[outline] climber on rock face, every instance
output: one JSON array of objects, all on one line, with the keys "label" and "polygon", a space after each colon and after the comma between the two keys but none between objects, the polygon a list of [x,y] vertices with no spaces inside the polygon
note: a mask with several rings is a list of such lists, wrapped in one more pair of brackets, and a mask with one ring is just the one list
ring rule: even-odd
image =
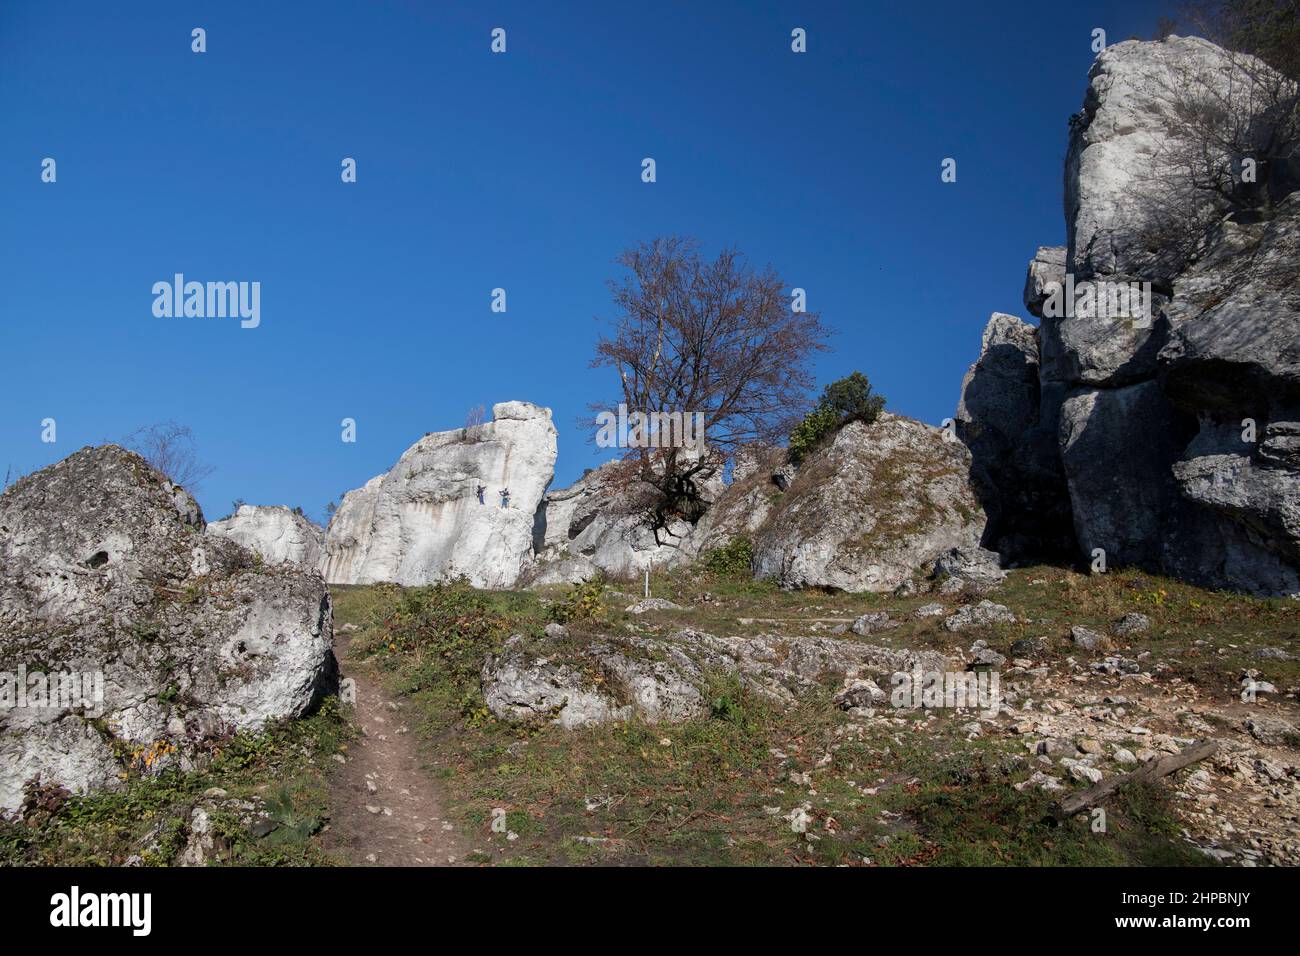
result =
[{"label": "climber on rock face", "polygon": [[501,508],[508,508],[509,496],[509,488],[502,488],[499,492],[501,500]]},{"label": "climber on rock face", "polygon": [[485,495],[486,487],[480,484],[481,485],[476,485],[476,495],[480,505],[485,504],[484,495]]}]

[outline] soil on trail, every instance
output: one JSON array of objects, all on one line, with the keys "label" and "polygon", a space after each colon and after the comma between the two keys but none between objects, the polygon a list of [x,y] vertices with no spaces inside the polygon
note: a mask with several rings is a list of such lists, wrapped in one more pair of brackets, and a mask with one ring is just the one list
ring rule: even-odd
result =
[{"label": "soil on trail", "polygon": [[351,635],[336,632],[336,653],[343,676],[355,681],[355,722],[360,736],[346,749],[346,762],[335,775],[331,786],[331,822],[323,837],[326,848],[356,865],[403,866],[442,866],[463,864],[472,846],[459,835],[445,813],[445,807],[423,760],[402,708],[350,655]]}]

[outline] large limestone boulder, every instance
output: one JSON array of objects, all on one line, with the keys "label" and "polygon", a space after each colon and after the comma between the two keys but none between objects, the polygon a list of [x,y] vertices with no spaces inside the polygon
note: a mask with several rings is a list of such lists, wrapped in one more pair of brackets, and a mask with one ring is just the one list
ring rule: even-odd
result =
[{"label": "large limestone boulder", "polygon": [[1066,165],[1067,281],[1102,295],[1129,286],[1141,292],[1141,283],[1150,283],[1150,303],[1144,315],[1114,316],[1097,307],[1071,316],[1048,318],[1054,373],[1075,386],[1122,387],[1155,377],[1158,355],[1169,333],[1168,323],[1159,316],[1174,280],[1199,253],[1201,235],[1227,211],[1227,201],[1216,192],[1197,188],[1188,173],[1191,162],[1231,166],[1228,154],[1216,155],[1212,136],[1199,135],[1188,113],[1200,110],[1245,110],[1255,88],[1252,73],[1264,67],[1200,39],[1173,37],[1158,43],[1130,41],[1108,47],[1094,62],[1083,110],[1072,119]]},{"label": "large limestone boulder", "polygon": [[954,548],[978,547],[987,520],[969,480],[971,454],[960,441],[946,441],[942,430],[884,412],[872,425],[851,421],[833,439],[806,458],[765,527],[755,536],[753,562],[756,577],[774,579],[786,588],[823,587],[855,592],[892,590],[921,570],[929,571],[938,557]]},{"label": "large limestone boulder", "polygon": [[661,639],[619,634],[580,642],[565,635],[530,639],[518,634],[507,641],[499,653],[487,656],[481,674],[484,697],[489,710],[504,721],[551,721],[567,729],[635,718],[651,723],[680,721],[708,713],[707,674],[735,674],[743,684],[777,703],[786,705],[831,677],[855,680],[870,674],[886,680],[895,672],[946,671],[952,666],[944,655],[929,651],[899,651],[876,645],[817,636],[789,637],[770,636],[722,637],[686,629]]},{"label": "large limestone boulder", "polygon": [[[1293,279],[1300,269],[1300,195],[1285,196],[1284,175],[1268,183],[1277,205],[1265,214],[1224,214],[1223,199],[1198,190],[1179,163],[1179,154],[1228,163],[1230,158],[1200,152],[1188,111],[1204,103],[1223,115],[1245,117],[1259,108],[1257,79],[1268,69],[1201,40],[1175,37],[1159,43],[1120,43],[1102,53],[1093,68],[1083,111],[1072,120],[1066,166],[1066,248],[1039,249],[1025,283],[1025,305],[1043,320],[1039,332],[1039,432],[1056,432],[1080,557],[1091,562],[1095,549],[1105,550],[1108,566],[1138,565],[1206,585],[1267,594],[1296,594],[1300,569],[1296,514],[1300,510],[1294,444],[1300,421],[1300,298]],[[1063,287],[1089,285],[1096,291],[1128,282],[1151,283],[1149,322],[1094,311],[1062,315],[1051,299]]]},{"label": "large limestone boulder", "polygon": [[[535,517],[543,495],[552,478],[556,456],[556,433],[549,409],[520,401],[495,404],[493,421],[476,427],[428,434],[408,449],[389,472],[371,479],[366,485],[345,495],[328,528],[321,566],[327,582],[343,584],[363,584],[387,581],[405,585],[420,585],[464,575],[477,588],[507,588],[514,585],[532,558]],[[481,503],[477,491],[484,489]]]},{"label": "large limestone boulder", "polygon": [[1240,422],[1243,417],[1285,418],[1300,408],[1300,290],[1295,279],[1300,270],[1300,195],[1297,191],[1281,203],[1270,221],[1243,225],[1228,221],[1221,223],[1206,256],[1176,279],[1174,298],[1164,310],[1172,331],[1158,358],[1164,386],[1173,401],[1191,412],[1216,414]]},{"label": "large limestone boulder", "polygon": [[1206,257],[1176,279],[1174,299],[1166,309],[1173,330],[1159,357],[1162,387],[1172,404],[1197,420],[1197,432],[1171,470],[1180,495],[1214,523],[1224,544],[1181,557],[1192,565],[1187,572],[1199,580],[1271,594],[1300,594],[1300,292],[1294,279],[1300,272],[1300,195],[1287,198],[1269,221],[1247,225],[1223,222]]},{"label": "large limestone boulder", "polygon": [[[329,596],[320,575],[297,566],[258,564],[250,551],[232,540],[203,534],[203,517],[195,500],[130,451],[110,445],[84,449],[10,487],[0,501],[0,690],[0,810],[20,807],[25,787],[35,781],[79,792],[117,786],[125,770],[191,766],[206,740],[307,713],[336,683]],[[73,674],[79,677],[78,694],[55,694],[57,687],[71,688]],[[28,679],[20,691],[15,682],[20,670]]]},{"label": "large limestone boulder", "polygon": [[1072,502],[1075,529],[1082,555],[1090,560],[1096,548],[1104,551],[1108,568],[1129,565],[1160,567],[1166,536],[1177,532],[1177,517],[1187,517],[1172,477],[1171,467],[1191,437],[1191,424],[1179,418],[1163,397],[1156,382],[1151,381],[1119,389],[1084,389],[1073,392],[1063,405],[1060,426],[1062,456]]},{"label": "large limestone boulder", "polygon": [[1101,276],[1123,276],[1147,279],[1165,286],[1183,266],[1181,251],[1166,243],[1157,246],[1148,241],[1154,227],[1164,237],[1219,218],[1225,203],[1211,194],[1181,189],[1182,155],[1196,156],[1208,164],[1216,158],[1203,153],[1211,144],[1199,142],[1185,110],[1201,101],[1220,104],[1240,98],[1252,86],[1245,59],[1200,38],[1172,36],[1161,42],[1126,41],[1107,47],[1094,61],[1082,111],[1071,119],[1066,165],[1067,270],[1080,280]]},{"label": "large limestone boulder", "polygon": [[240,505],[230,517],[209,523],[206,529],[208,534],[231,539],[255,552],[267,563],[276,564],[291,562],[315,569],[319,563],[323,549],[324,531],[304,516],[285,506],[268,506]]}]

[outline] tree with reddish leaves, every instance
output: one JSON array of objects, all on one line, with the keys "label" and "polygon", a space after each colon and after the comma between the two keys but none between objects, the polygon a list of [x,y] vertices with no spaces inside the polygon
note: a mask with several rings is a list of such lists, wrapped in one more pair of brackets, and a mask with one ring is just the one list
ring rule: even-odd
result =
[{"label": "tree with reddish leaves", "polygon": [[828,332],[816,312],[796,311],[793,296],[772,266],[756,270],[734,249],[723,250],[712,261],[701,256],[697,241],[672,235],[630,247],[615,261],[626,270],[622,278],[609,283],[618,314],[610,334],[599,337],[593,367],[612,368],[617,374],[618,400],[591,408],[608,416],[620,402],[631,416],[693,416],[702,426],[703,446],[685,447],[663,438],[654,428],[640,447],[628,447],[620,474],[625,485],[640,484],[637,493],[627,496],[645,510],[650,524],[657,529],[676,516],[695,522],[706,507],[700,496],[701,483],[718,473],[729,456],[741,445],[758,442],[781,443],[808,408],[808,394],[814,383],[810,360],[825,347]]}]

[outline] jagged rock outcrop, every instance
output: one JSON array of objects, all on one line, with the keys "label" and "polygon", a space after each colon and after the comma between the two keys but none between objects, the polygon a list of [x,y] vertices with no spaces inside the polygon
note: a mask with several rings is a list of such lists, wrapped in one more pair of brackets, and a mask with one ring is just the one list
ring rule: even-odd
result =
[{"label": "jagged rock outcrop", "polygon": [[[957,435],[972,452],[971,480],[989,519],[984,543],[1010,561],[1033,557],[1060,557],[1072,553],[1074,542],[1066,484],[1056,445],[1057,410],[1049,407],[1045,421],[1040,386],[1040,346],[1037,330],[1014,316],[995,312],[984,330],[980,355],[963,380],[961,397],[955,417]],[[1030,285],[1036,280],[1031,266]]]},{"label": "jagged rock outcrop", "polygon": [[[26,786],[34,781],[79,792],[118,786],[123,771],[192,766],[205,740],[307,713],[336,683],[329,596],[319,574],[296,566],[258,564],[249,550],[231,540],[203,534],[203,517],[195,500],[130,451],[109,445],[86,448],[16,483],[0,496],[0,663],[0,803],[0,810],[20,807]],[[66,695],[59,688],[72,689],[72,675],[79,676],[80,692]]]},{"label": "jagged rock outcrop", "polygon": [[[658,492],[636,478],[633,462],[615,460],[590,471],[571,486],[546,494],[535,520],[534,542],[537,558],[521,579],[527,584],[570,583],[601,575],[610,580],[637,578],[648,568],[662,568],[678,561],[688,551],[697,527],[683,517],[670,517],[665,526],[656,528],[647,520]],[[710,473],[699,478],[701,497],[706,504],[714,501],[724,491],[720,476]]]},{"label": "jagged rock outcrop", "polygon": [[464,575],[476,587],[505,588],[513,586],[532,559],[535,518],[542,496],[553,477],[556,454],[556,433],[549,409],[523,402],[504,402],[493,406],[493,421],[474,427],[427,434],[406,451],[391,470],[346,495],[328,527],[321,567],[329,583],[360,584],[387,581],[405,585],[420,585]]},{"label": "jagged rock outcrop", "polygon": [[781,504],[783,497],[781,480],[792,477],[795,470],[789,468],[785,448],[751,447],[738,454],[733,466],[732,479],[700,520],[678,556],[681,563],[694,560],[714,549],[724,547],[741,538],[752,540],[767,523]]},{"label": "jagged rock outcrop", "polygon": [[[1109,46],[1094,61],[1082,110],[1071,119],[1065,178],[1068,267],[1078,281],[1104,275],[1142,278],[1166,287],[1183,265],[1179,253],[1168,241],[1153,243],[1150,239],[1170,240],[1169,228],[1196,228],[1196,224],[1215,221],[1226,207],[1222,198],[1208,192],[1191,190],[1178,181],[1186,155],[1208,164],[1214,161],[1217,145],[1200,136],[1187,111],[1203,102],[1218,107],[1247,95],[1252,85],[1245,57],[1232,54],[1201,38],[1172,36],[1160,42],[1127,41]],[[1232,158],[1224,154],[1216,157],[1226,165]]]},{"label": "jagged rock outcrop", "polygon": [[786,588],[825,587],[854,592],[892,590],[920,571],[929,571],[937,558],[954,548],[978,547],[985,527],[985,515],[969,481],[971,454],[961,442],[945,440],[943,431],[910,419],[883,412],[874,423],[849,422],[827,443],[806,458],[753,544],[753,566],[757,577],[774,579]]},{"label": "jagged rock outcrop", "polygon": [[323,549],[324,531],[304,516],[285,506],[240,505],[230,517],[209,523],[206,529],[208,534],[229,538],[259,554],[264,561],[271,564],[291,562],[315,569],[320,561]]},{"label": "jagged rock outcrop", "polygon": [[785,705],[829,676],[855,680],[868,673],[884,677],[899,671],[945,671],[951,666],[944,655],[930,651],[900,651],[868,644],[822,637],[719,637],[686,629],[664,639],[617,635],[580,643],[565,636],[529,639],[519,634],[509,639],[498,654],[488,655],[481,674],[484,697],[491,712],[503,720],[547,720],[570,728],[636,718],[652,723],[679,721],[706,714],[709,704],[705,692],[709,673],[735,675],[753,690]]},{"label": "jagged rock outcrop", "polygon": [[[1066,247],[1039,248],[1029,268],[1024,295],[1027,308],[1042,320],[1038,336],[1038,422],[1017,432],[1026,416],[998,418],[1014,424],[996,436],[1005,444],[1024,449],[1055,429],[1079,556],[1089,562],[1100,548],[1109,566],[1139,565],[1204,585],[1267,594],[1300,594],[1300,462],[1294,454],[1300,429],[1300,296],[1294,278],[1300,270],[1300,195],[1283,193],[1266,213],[1230,211],[1225,197],[1197,189],[1180,166],[1179,153],[1213,159],[1214,144],[1201,143],[1187,112],[1199,102],[1245,116],[1258,107],[1253,80],[1267,68],[1201,40],[1175,37],[1156,43],[1126,42],[1110,47],[1097,57],[1083,109],[1071,122],[1066,168]],[[1149,284],[1146,313],[1100,308],[1101,298]],[[988,450],[987,427],[972,441],[977,473],[997,474],[1006,459]],[[1000,500],[990,506],[991,527],[1000,528],[1008,507]],[[1269,185],[1275,193],[1287,179],[1279,175]],[[1091,290],[1092,308],[1077,290]]]}]

